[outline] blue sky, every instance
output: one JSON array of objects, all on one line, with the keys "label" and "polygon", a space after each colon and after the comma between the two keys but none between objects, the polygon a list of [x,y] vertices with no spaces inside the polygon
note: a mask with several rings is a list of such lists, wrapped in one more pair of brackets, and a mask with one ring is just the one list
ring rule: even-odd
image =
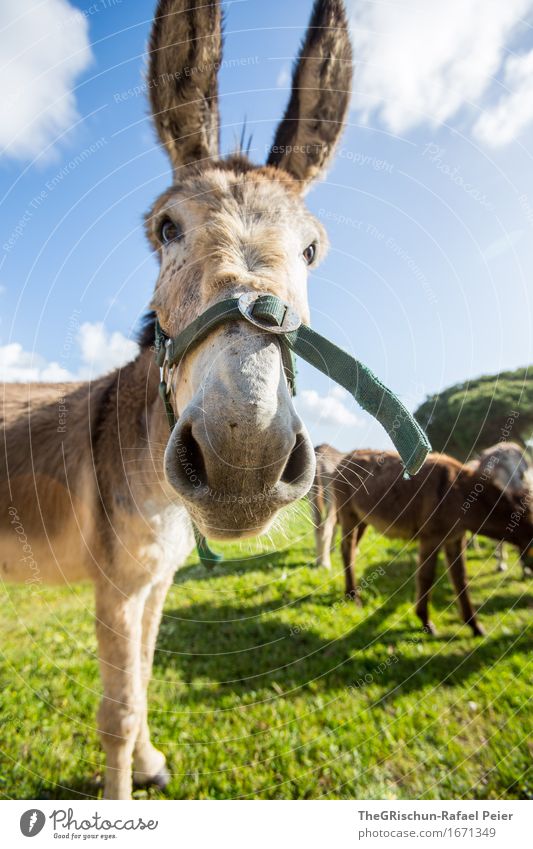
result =
[{"label": "blue sky", "polygon": [[[533,1],[516,0],[500,3],[477,0],[350,2],[356,62],[352,110],[333,167],[308,195],[308,206],[326,225],[332,246],[325,262],[311,276],[309,294],[314,326],[368,364],[412,409],[429,393],[458,381],[532,362],[533,167]],[[40,379],[97,374],[133,355],[132,333],[151,296],[158,270],[143,234],[143,215],[157,194],[170,184],[170,168],[154,137],[142,84],[146,44],[154,3],[106,1],[29,0],[24,4],[6,0],[0,12],[0,54],[8,59],[0,72],[6,99],[6,120],[0,132],[0,305],[0,366],[4,379]],[[238,0],[226,4],[225,64],[220,75],[223,152],[234,148],[244,118],[253,137],[251,157],[261,163],[287,99],[291,65],[310,13],[311,0]],[[341,448],[388,445],[379,427],[322,377],[300,362],[298,406],[315,441],[329,441]]]}]

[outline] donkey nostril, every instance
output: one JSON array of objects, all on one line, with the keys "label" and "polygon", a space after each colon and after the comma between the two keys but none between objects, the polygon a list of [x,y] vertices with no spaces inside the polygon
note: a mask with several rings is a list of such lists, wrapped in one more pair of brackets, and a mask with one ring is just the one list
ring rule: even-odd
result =
[{"label": "donkey nostril", "polygon": [[181,477],[195,487],[207,485],[207,477],[204,459],[202,453],[200,446],[193,435],[191,426],[187,425],[183,427],[176,445],[176,457]]},{"label": "donkey nostril", "polygon": [[285,483],[290,484],[296,484],[306,471],[308,462],[308,453],[306,449],[306,444],[305,437],[301,433],[296,436],[295,443],[281,476],[280,480]]}]

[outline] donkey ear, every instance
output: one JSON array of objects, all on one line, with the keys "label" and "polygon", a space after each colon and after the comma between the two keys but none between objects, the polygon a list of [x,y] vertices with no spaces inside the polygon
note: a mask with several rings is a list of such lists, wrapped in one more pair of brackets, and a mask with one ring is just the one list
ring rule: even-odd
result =
[{"label": "donkey ear", "polygon": [[218,143],[219,130],[217,73],[220,66],[222,45],[220,8],[217,0],[159,0],[152,29],[149,46],[150,55],[147,84],[149,89],[151,109],[157,133],[171,160],[175,172],[180,166],[209,157],[217,157],[219,148]]},{"label": "donkey ear", "polygon": [[342,130],[350,99],[352,75],[352,53],[344,4],[341,0],[315,0],[310,22],[293,74],[291,97],[285,114],[278,128],[268,159],[268,164],[282,168],[302,183],[302,189],[327,166]]}]

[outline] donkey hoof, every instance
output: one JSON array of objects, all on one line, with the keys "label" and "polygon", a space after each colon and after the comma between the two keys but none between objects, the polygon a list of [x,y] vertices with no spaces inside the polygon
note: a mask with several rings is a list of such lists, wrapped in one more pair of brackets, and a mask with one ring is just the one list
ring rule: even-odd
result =
[{"label": "donkey hoof", "polygon": [[362,608],[363,604],[361,596],[357,590],[350,590],[345,593],[345,598],[350,601],[351,601],[358,606]]},{"label": "donkey hoof", "polygon": [[473,632],[473,636],[478,637],[482,637],[486,636],[486,632],[484,628],[480,624],[476,622],[471,624],[472,632]]},{"label": "donkey hoof", "polygon": [[150,776],[146,774],[138,773],[134,774],[134,785],[140,788],[142,787],[155,786],[162,790],[169,784],[170,778],[170,773],[164,765],[156,774]]},{"label": "donkey hoof", "polygon": [[424,632],[429,634],[433,636],[437,636],[437,630],[435,626],[431,620],[429,620],[423,625],[422,629]]},{"label": "donkey hoof", "polygon": [[170,780],[170,774],[167,768],[163,767],[156,775],[151,778],[150,784],[157,786],[160,789],[164,789],[169,784]]},{"label": "donkey hoof", "polygon": [[170,775],[166,767],[166,758],[162,752],[153,749],[149,756],[145,755],[144,762],[138,763],[134,769],[133,774],[133,783],[138,787],[156,786],[162,789],[167,786],[170,780]]}]

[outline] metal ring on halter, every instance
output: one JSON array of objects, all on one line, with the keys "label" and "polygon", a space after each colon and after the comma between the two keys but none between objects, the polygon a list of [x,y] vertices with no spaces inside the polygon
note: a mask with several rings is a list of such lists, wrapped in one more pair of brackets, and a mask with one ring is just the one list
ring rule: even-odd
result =
[{"label": "metal ring on halter", "polygon": [[253,292],[249,292],[241,295],[238,299],[238,308],[240,312],[248,321],[261,329],[271,333],[283,335],[297,330],[301,324],[300,318],[294,309],[280,299],[277,300],[286,308],[280,325],[272,324],[265,320],[254,315],[253,310],[256,303],[260,298],[265,297],[261,293]]},{"label": "metal ring on halter", "polygon": [[[431,447],[424,431],[398,398],[362,363],[300,321],[299,315],[286,303],[271,293],[247,292],[238,297],[228,298],[210,306],[174,338],[169,339],[155,320],[155,339],[156,361],[162,367],[159,391],[164,404],[171,432],[176,424],[176,418],[169,396],[171,369],[192,346],[200,343],[216,328],[228,321],[243,318],[263,331],[279,335],[284,368],[292,391],[294,392],[294,353],[298,355],[349,392],[356,401],[382,424],[398,450],[408,473],[415,475],[424,462]],[[195,528],[198,553],[201,561],[211,564],[218,558],[210,550],[204,536]]]},{"label": "metal ring on halter", "polygon": [[166,355],[163,363],[160,367],[160,382],[165,385],[165,391],[167,396],[169,396],[171,392],[171,384],[174,367],[175,366],[169,365],[168,360]]}]

